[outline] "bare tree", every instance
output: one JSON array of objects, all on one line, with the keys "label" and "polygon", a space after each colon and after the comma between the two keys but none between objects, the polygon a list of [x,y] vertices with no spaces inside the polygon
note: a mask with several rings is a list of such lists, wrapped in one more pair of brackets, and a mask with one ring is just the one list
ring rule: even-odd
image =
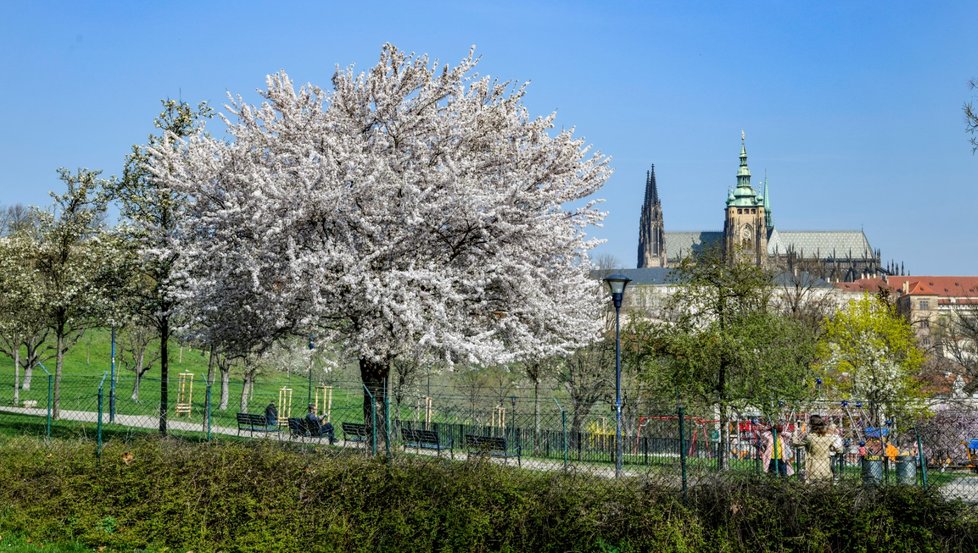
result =
[{"label": "bare tree", "polygon": [[969,394],[978,391],[978,309],[967,311],[953,311],[942,317],[934,332],[935,338],[941,354],[950,361],[950,367],[955,374],[961,376],[965,381],[964,391]]},{"label": "bare tree", "polygon": [[156,330],[143,325],[134,324],[124,329],[120,334],[120,360],[123,370],[133,370],[134,378],[133,390],[129,399],[138,402],[140,386],[143,377],[160,358],[159,348],[152,347],[156,340]]},{"label": "bare tree", "polygon": [[584,421],[598,402],[609,397],[609,390],[613,388],[613,372],[607,369],[614,366],[614,347],[605,340],[580,349],[560,361],[556,375],[557,380],[570,396],[572,411],[571,435],[576,436],[580,431]]},{"label": "bare tree", "polygon": [[[978,151],[978,108],[976,108],[974,101],[964,103],[963,110],[965,117],[965,132],[971,135],[970,141],[973,148],[973,153]],[[973,80],[969,81],[970,89],[975,90],[978,86],[978,80]]]},{"label": "bare tree", "polygon": [[776,279],[777,284],[773,300],[776,310],[786,317],[796,320],[812,331],[814,337],[821,337],[824,319],[836,310],[840,304],[835,289],[827,286],[824,280],[818,277],[820,270],[818,259],[800,259],[794,261],[792,269],[782,273]]}]

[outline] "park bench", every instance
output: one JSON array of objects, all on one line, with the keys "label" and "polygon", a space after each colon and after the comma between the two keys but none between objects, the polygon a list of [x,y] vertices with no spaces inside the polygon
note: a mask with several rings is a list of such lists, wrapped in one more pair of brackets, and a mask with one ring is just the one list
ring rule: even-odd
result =
[{"label": "park bench", "polygon": [[443,449],[451,448],[451,441],[450,437],[444,445],[437,434],[434,430],[415,429],[405,428],[401,427],[401,432],[405,447],[409,447],[419,449],[431,449],[436,451],[439,456]]},{"label": "park bench", "polygon": [[264,415],[244,413],[236,413],[238,432],[239,437],[242,430],[246,430],[253,435],[255,432],[264,433],[278,433],[279,429],[277,424],[273,426],[268,426],[265,419]]},{"label": "park bench", "polygon": [[311,423],[306,418],[300,418],[290,417],[287,422],[290,433],[290,439],[295,438],[304,438],[308,437],[320,441],[324,438],[330,440],[329,444],[333,444],[335,440],[331,438],[329,433],[323,433],[321,427],[311,427]]},{"label": "park bench", "polygon": [[319,440],[320,436],[311,436],[305,420],[301,418],[289,417],[287,421],[290,434],[290,438],[297,438],[314,437]]},{"label": "park bench", "polygon": [[521,453],[518,447],[511,453],[506,439],[501,437],[494,437],[465,434],[465,442],[467,450],[470,455],[480,455],[485,456],[500,457],[508,462],[508,459],[514,455],[517,459],[518,465],[521,465]]},{"label": "park bench", "polygon": [[344,436],[344,440],[346,441],[362,443],[366,444],[368,436],[367,428],[365,424],[348,422],[343,422],[341,426]]}]

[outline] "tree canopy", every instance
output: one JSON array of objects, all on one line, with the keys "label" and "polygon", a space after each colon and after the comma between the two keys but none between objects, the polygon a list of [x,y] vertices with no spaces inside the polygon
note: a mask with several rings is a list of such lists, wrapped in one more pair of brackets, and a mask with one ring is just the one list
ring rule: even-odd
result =
[{"label": "tree canopy", "polygon": [[866,294],[860,300],[852,300],[825,322],[825,334],[817,346],[822,376],[828,387],[841,394],[868,401],[874,422],[879,425],[879,409],[904,409],[919,397],[921,381],[919,371],[924,361],[924,354],[916,345],[915,335],[908,321],[896,313],[895,307],[884,299]]},{"label": "tree canopy", "polygon": [[167,144],[150,149],[152,174],[190,199],[187,225],[178,244],[189,280],[188,295],[204,317],[211,315],[211,331],[237,335],[243,348],[298,329],[312,329],[327,339],[335,339],[360,360],[362,377],[379,401],[392,360],[421,351],[449,362],[497,363],[569,351],[595,338],[600,327],[595,283],[589,279],[587,227],[604,217],[586,198],[599,190],[609,174],[608,161],[567,130],[554,131],[554,115],[532,119],[523,105],[525,86],[515,87],[473,74],[478,61],[472,52],[455,67],[439,65],[386,44],[376,65],[363,74],[341,69],[333,76],[331,94],[312,84],[296,90],[285,72],[270,76],[259,107],[233,99],[228,142],[197,134],[174,149]]}]

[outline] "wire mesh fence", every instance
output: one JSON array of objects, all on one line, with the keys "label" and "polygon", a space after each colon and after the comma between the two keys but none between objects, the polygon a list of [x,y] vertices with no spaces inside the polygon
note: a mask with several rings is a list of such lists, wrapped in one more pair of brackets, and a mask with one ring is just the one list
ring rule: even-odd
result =
[{"label": "wire mesh fence", "polygon": [[[630,415],[623,421],[621,458],[618,464],[615,420],[611,414],[586,414],[565,408],[559,398],[480,397],[444,394],[403,396],[389,394],[386,401],[364,401],[365,389],[358,383],[244,387],[233,402],[221,385],[183,372],[168,381],[167,427],[169,434],[192,440],[265,440],[285,446],[308,448],[323,454],[359,454],[448,462],[485,462],[511,466],[514,470],[571,472],[601,478],[622,478],[684,490],[726,478],[786,478],[817,484],[908,485],[937,489],[946,497],[978,504],[978,410],[968,402],[936,405],[920,418],[871,425],[857,402],[823,401],[810,407],[810,412],[766,420],[762,417],[734,417],[722,424],[716,417],[687,413],[685,409]],[[17,390],[16,403],[11,388],[0,390],[0,433],[91,440],[98,454],[104,441],[157,433],[160,425],[160,380],[143,379],[139,394],[108,377],[63,377],[60,381],[42,371],[28,387]]]}]

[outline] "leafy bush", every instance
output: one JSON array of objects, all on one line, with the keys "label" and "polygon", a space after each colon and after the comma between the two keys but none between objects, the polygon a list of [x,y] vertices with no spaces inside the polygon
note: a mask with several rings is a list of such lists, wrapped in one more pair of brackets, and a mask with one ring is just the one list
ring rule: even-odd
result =
[{"label": "leafy bush", "polygon": [[0,443],[0,528],[31,540],[53,543],[78,543],[107,550],[280,551],[743,551],[974,551],[978,546],[978,519],[970,508],[912,488],[886,487],[873,491],[840,486],[819,488],[772,480],[751,480],[704,485],[691,489],[685,503],[676,491],[574,474],[539,473],[487,463],[464,463],[432,458],[385,463],[354,454],[331,456],[292,450],[259,439],[252,443],[196,444],[158,438],[109,442],[99,463],[93,456],[93,443],[15,438]]}]

